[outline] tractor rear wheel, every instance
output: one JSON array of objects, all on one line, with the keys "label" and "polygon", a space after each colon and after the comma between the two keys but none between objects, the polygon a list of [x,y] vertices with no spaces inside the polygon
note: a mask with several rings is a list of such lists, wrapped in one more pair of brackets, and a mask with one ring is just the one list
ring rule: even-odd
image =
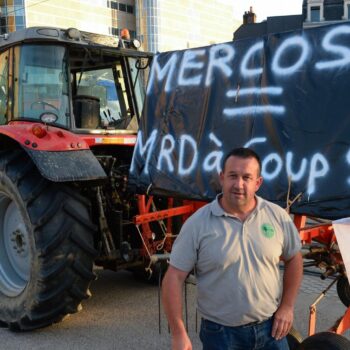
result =
[{"label": "tractor rear wheel", "polygon": [[81,301],[89,296],[88,289],[90,282],[94,277],[92,270],[94,257],[96,252],[93,246],[93,234],[96,228],[91,222],[88,202],[70,187],[50,182],[42,177],[28,156],[22,150],[0,153],[0,323],[14,330],[30,330],[46,326],[59,321],[66,315],[78,311]]},{"label": "tractor rear wheel", "polygon": [[348,278],[346,276],[342,276],[337,282],[337,293],[340,299],[345,306],[348,307],[350,306],[350,287]]},{"label": "tractor rear wheel", "polygon": [[322,332],[313,335],[305,339],[299,346],[298,350],[350,350],[350,341],[346,338],[338,334],[330,332]]}]

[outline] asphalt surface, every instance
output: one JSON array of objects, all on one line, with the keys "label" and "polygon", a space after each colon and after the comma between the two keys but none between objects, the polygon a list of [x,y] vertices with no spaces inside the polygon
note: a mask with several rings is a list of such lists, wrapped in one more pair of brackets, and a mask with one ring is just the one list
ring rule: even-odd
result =
[{"label": "asphalt surface", "polygon": [[[82,311],[66,318],[63,322],[44,329],[26,333],[14,333],[6,329],[0,329],[0,349],[11,350],[41,349],[45,350],[68,349],[98,349],[105,350],[150,349],[155,350],[170,349],[170,338],[166,321],[162,313],[161,318],[161,326],[159,335],[158,310],[158,287],[135,280],[131,273],[125,272],[115,272],[98,270],[98,280],[94,282],[91,289],[93,297],[84,303]],[[308,316],[308,307],[329,284],[330,280],[323,281],[314,275],[305,275],[297,303],[295,315],[295,326],[304,338],[307,334]],[[334,286],[317,307],[317,331],[324,331],[331,327],[338,318],[347,310],[338,297]],[[188,317],[188,326],[194,349],[201,349],[200,342],[196,331],[195,286],[187,285]],[[350,332],[346,331],[345,336],[350,340]]]}]

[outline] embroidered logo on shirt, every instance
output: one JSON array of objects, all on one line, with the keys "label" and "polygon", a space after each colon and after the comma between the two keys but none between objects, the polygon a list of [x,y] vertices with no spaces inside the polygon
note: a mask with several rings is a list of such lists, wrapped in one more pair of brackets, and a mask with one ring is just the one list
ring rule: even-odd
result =
[{"label": "embroidered logo on shirt", "polygon": [[261,226],[261,230],[263,234],[266,238],[271,238],[275,235],[275,231],[273,226],[270,224],[266,223],[262,225]]}]

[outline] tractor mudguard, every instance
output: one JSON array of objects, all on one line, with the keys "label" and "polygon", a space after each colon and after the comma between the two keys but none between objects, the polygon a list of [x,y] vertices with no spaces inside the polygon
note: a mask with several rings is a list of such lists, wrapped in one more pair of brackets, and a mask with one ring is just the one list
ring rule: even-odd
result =
[{"label": "tractor mudguard", "polygon": [[94,155],[90,150],[62,151],[45,151],[33,150],[23,147],[23,148],[31,158],[42,176],[51,181],[56,182],[84,181],[95,180],[102,180],[108,178],[104,170]]}]

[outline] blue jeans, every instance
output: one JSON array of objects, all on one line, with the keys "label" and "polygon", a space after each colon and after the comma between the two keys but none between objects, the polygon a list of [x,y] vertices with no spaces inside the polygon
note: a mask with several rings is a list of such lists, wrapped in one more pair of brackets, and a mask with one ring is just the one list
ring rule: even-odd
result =
[{"label": "blue jeans", "polygon": [[275,340],[271,335],[273,319],[272,318],[261,323],[251,325],[232,327],[224,326],[211,321],[202,319],[200,334],[200,339],[203,345],[203,350],[282,350],[289,350],[287,339],[283,338],[280,340]]}]

